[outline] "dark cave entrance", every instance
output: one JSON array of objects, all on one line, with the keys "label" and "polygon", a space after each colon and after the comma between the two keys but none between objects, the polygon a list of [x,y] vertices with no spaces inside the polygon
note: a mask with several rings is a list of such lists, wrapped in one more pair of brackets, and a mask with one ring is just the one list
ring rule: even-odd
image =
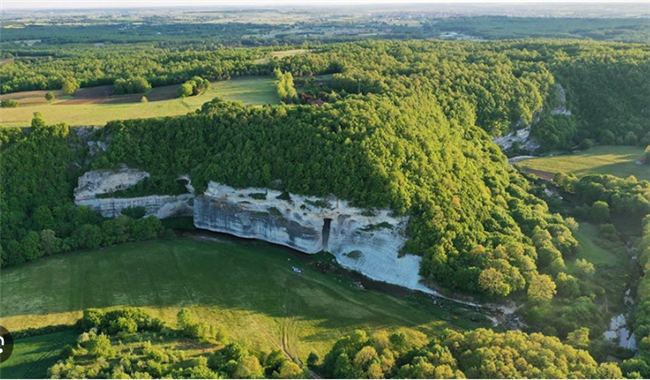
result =
[{"label": "dark cave entrance", "polygon": [[325,218],[322,230],[322,250],[325,251],[328,249],[328,244],[332,219],[330,218]]}]

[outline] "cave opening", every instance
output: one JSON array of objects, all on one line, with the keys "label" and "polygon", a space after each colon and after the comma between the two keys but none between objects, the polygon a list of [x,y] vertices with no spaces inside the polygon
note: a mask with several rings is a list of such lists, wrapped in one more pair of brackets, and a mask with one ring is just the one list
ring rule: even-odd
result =
[{"label": "cave opening", "polygon": [[328,249],[328,243],[330,234],[330,230],[332,219],[330,218],[325,218],[322,230],[322,250],[325,251]]}]

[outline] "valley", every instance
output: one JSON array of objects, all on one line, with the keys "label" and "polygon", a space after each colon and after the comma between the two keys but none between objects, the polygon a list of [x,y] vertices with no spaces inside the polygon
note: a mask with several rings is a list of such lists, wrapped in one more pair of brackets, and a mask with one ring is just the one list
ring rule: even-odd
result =
[{"label": "valley", "polygon": [[266,7],[244,5],[134,8],[4,10],[0,55],[0,321],[15,336],[15,347],[0,358],[1,378],[650,378],[650,129],[648,109],[650,75],[647,12],[641,5],[567,5],[427,4]]}]

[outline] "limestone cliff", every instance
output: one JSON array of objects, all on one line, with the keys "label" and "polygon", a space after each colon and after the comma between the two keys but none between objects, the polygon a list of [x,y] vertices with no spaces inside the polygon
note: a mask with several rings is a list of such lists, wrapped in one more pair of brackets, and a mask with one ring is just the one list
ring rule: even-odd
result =
[{"label": "limestone cliff", "polygon": [[178,177],[186,182],[189,193],[178,196],[159,195],[131,198],[100,198],[96,196],[131,187],[150,175],[146,172],[134,169],[123,169],[118,171],[90,171],[79,178],[79,185],[75,191],[75,203],[93,208],[105,217],[116,217],[127,207],[144,207],[147,215],[155,215],[160,218],[182,215],[193,215],[194,223],[197,228],[248,238],[258,239],[290,247],[304,253],[313,254],[324,250],[333,254],[342,266],[359,272],[373,279],[431,293],[435,292],[422,285],[419,270],[421,257],[412,255],[398,256],[406,241],[405,230],[408,220],[408,216],[393,216],[390,210],[369,210],[352,207],[345,201],[331,197],[326,199],[285,193],[276,190],[256,188],[237,189],[211,181],[205,193],[195,197],[188,176]]},{"label": "limestone cliff", "polygon": [[90,207],[105,217],[118,217],[123,209],[135,207],[144,207],[147,215],[154,215],[161,219],[173,216],[192,215],[192,208],[193,194],[189,193],[177,196],[165,195],[155,195],[131,198],[100,198],[96,196],[119,190],[125,189],[136,184],[145,178],[149,177],[149,173],[135,169],[124,168],[118,171],[91,171],[84,174],[78,181],[78,186],[74,192],[75,204]]},{"label": "limestone cliff", "polygon": [[372,211],[351,207],[348,202],[332,198],[305,197],[268,189],[253,188],[239,189],[211,182],[203,195],[196,197],[194,205],[194,224],[198,228],[235,235],[241,237],[258,239],[287,246],[306,253],[314,253],[324,250],[333,254],[342,266],[359,272],[373,279],[418,290],[432,292],[420,283],[419,268],[421,258],[413,255],[398,256],[406,240],[405,231],[408,217],[392,216],[390,210],[376,210]]}]

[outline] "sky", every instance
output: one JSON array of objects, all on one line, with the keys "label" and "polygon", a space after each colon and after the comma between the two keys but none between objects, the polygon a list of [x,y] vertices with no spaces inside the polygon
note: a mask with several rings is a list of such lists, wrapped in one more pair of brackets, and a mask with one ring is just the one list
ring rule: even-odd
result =
[{"label": "sky", "polygon": [[[162,7],[185,6],[264,6],[287,5],[303,6],[311,4],[318,5],[332,5],[339,4],[343,5],[360,4],[378,4],[401,3],[397,0],[326,0],[318,0],[314,1],[304,0],[226,0],[0,0],[0,8],[5,10],[16,9],[66,9],[117,8]],[[541,2],[537,0],[451,0],[405,0],[409,3],[457,3],[461,2],[484,3],[506,2],[511,3],[522,3]],[[596,2],[617,3],[648,3],[648,0],[544,0],[545,3],[555,2],[590,3]]]}]

